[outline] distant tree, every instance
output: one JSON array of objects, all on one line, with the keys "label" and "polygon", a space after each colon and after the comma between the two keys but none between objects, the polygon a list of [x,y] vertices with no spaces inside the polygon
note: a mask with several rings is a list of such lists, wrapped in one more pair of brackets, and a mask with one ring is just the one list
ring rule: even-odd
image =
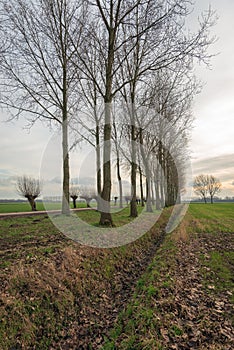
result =
[{"label": "distant tree", "polygon": [[207,190],[210,195],[211,203],[213,204],[214,195],[220,192],[221,190],[221,185],[222,187],[220,180],[212,175],[208,175],[210,176],[207,176],[208,180]]},{"label": "distant tree", "polygon": [[94,188],[90,187],[83,186],[85,187],[81,188],[80,193],[80,198],[83,198],[86,202],[87,208],[90,208],[90,203],[92,199],[97,199],[97,196]]},{"label": "distant tree", "polygon": [[32,178],[28,176],[25,175],[21,177],[18,177],[16,187],[19,194],[24,197],[29,201],[32,211],[36,211],[36,204],[35,199],[40,195],[41,191],[41,185],[38,179]]},{"label": "distant tree", "polygon": [[73,207],[75,210],[76,206],[76,201],[78,198],[80,192],[79,188],[72,185],[70,189],[70,196],[72,199],[73,203]]},{"label": "distant tree", "polygon": [[200,174],[202,175],[199,175],[195,178],[193,188],[194,186],[194,192],[199,195],[204,199],[205,203],[207,203],[207,199],[206,198],[208,193],[210,195],[210,199],[212,204],[213,204],[214,195],[220,192],[221,190],[221,184],[220,180],[212,175],[206,175]]},{"label": "distant tree", "polygon": [[199,195],[203,198],[205,203],[207,203],[208,183],[208,176],[206,175],[201,174],[201,175],[196,176],[194,180],[193,189],[194,187],[194,192],[198,195]]},{"label": "distant tree", "polygon": [[130,202],[131,203],[132,198],[131,195],[127,195],[126,194],[125,199],[127,206]]}]

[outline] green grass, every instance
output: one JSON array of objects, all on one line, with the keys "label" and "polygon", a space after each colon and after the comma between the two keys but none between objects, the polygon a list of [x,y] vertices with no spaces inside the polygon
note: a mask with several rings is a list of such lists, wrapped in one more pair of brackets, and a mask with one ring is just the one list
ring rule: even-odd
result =
[{"label": "green grass", "polygon": [[[30,212],[31,210],[30,204],[26,201],[24,202],[12,202],[0,203],[0,213],[25,212]],[[40,201],[36,202],[36,207],[38,211],[51,210],[60,210],[62,206],[61,202],[46,202],[44,203]],[[76,202],[77,208],[85,208],[87,207],[85,201],[81,202]],[[113,213],[118,212],[119,212],[118,206],[114,206],[113,202],[111,202],[111,209]],[[96,205],[96,201],[91,201],[90,205],[95,208],[97,204]],[[71,201],[70,204],[70,208],[73,209],[73,205]]]},{"label": "green grass", "polygon": [[234,219],[234,203],[215,203],[213,204],[190,204],[189,208],[189,212],[191,212],[192,213],[194,217],[206,219],[220,218],[219,219],[230,217]]},{"label": "green grass", "polygon": [[[134,219],[129,216],[130,214],[130,209],[131,208],[127,207],[125,208],[120,210],[116,212],[116,208],[112,214],[112,218],[115,225],[117,227],[127,224],[133,220]],[[79,217],[79,218],[88,223],[92,225],[97,226],[99,225],[100,215],[100,213],[96,211],[83,211],[81,212],[76,212]],[[138,213],[139,215],[142,211],[144,209],[140,206],[138,206]]]},{"label": "green grass", "polygon": [[[21,212],[30,212],[31,208],[28,202],[26,201],[24,202],[20,202],[0,203],[0,213],[4,213]],[[60,210],[61,208],[61,203],[59,202],[50,202],[43,204],[43,202],[36,202],[36,207],[38,211],[51,210]],[[87,203],[83,202],[77,202],[77,208],[85,208]],[[73,206],[71,202],[69,207],[73,208]],[[95,206],[96,203],[95,202],[91,204]]]},{"label": "green grass", "polygon": [[211,233],[220,232],[218,233],[225,232],[234,232],[234,203],[215,203],[213,204],[190,204],[189,208],[188,213],[191,217],[192,224],[189,229],[190,232],[194,231],[195,232],[204,232]]},{"label": "green grass", "polygon": [[192,215],[194,218],[199,220],[201,224],[205,224],[205,230],[210,231],[214,230],[217,231],[234,232],[234,203],[216,203],[212,204],[190,204],[188,213]]}]

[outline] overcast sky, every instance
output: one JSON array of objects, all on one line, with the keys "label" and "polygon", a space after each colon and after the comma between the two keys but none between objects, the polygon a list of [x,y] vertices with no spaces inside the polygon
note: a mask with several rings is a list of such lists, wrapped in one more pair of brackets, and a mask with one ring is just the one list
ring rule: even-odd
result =
[{"label": "overcast sky", "polygon": [[[204,67],[196,67],[197,75],[205,82],[201,94],[196,97],[194,103],[194,112],[195,120],[191,143],[192,167],[194,176],[201,173],[213,174],[219,177],[223,185],[221,196],[229,195],[234,196],[234,63],[234,28],[233,24],[234,18],[234,0],[195,0],[195,9],[192,20],[197,17],[198,13],[208,8],[210,3],[212,9],[217,10],[218,22],[211,32],[219,38],[209,51],[218,55],[212,58],[212,70]],[[60,146],[59,138],[54,137],[52,132],[43,125],[39,123],[32,128],[29,132],[24,129],[25,121],[21,120],[5,124],[6,115],[0,114],[0,198],[17,198],[13,182],[18,175],[27,174],[34,176],[41,174],[44,179],[49,179],[51,188],[56,192],[56,184],[61,176],[59,164],[60,155],[57,151],[57,160],[53,159],[52,149],[58,150]],[[84,177],[89,173],[88,166],[92,163],[93,155],[82,155],[79,149],[71,155],[72,169],[72,177]],[[77,170],[82,163],[82,173],[78,174]],[[58,164],[58,167],[51,165]]]},{"label": "overcast sky", "polygon": [[234,36],[234,28],[233,24],[234,16],[234,0],[196,0],[196,9],[203,10],[211,5],[212,9],[217,10],[218,19],[217,23],[212,32],[217,36],[217,40],[210,51],[212,53],[217,53],[219,54],[211,59],[212,67],[211,71],[205,68],[198,67],[197,71],[199,76],[205,83],[201,94],[196,97],[194,107],[194,111],[195,119],[191,145],[192,155],[192,166],[194,175],[202,173],[211,173],[219,177],[223,185],[222,196],[229,195],[234,196],[234,64],[234,43],[232,39]]}]

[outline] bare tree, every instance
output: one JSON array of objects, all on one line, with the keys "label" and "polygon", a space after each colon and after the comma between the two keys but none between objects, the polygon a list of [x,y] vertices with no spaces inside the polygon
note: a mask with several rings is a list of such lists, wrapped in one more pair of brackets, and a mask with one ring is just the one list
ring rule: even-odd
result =
[{"label": "bare tree", "polygon": [[[100,88],[103,84],[101,75],[102,69],[100,66],[100,61],[99,57],[100,53],[100,48],[97,47],[95,39],[90,35],[87,34],[88,40],[88,45],[84,49],[84,53],[88,55],[81,66],[75,59],[74,63],[79,71],[80,71],[83,78],[79,80],[81,95],[81,100],[79,108],[79,112],[76,118],[77,122],[71,127],[74,133],[75,141],[81,137],[84,141],[94,147],[96,152],[96,184],[98,197],[101,197],[102,184],[101,161],[101,143],[103,128],[104,105],[102,96],[100,92]],[[74,43],[74,49],[76,49],[76,43]],[[84,59],[82,54],[81,61]]]},{"label": "bare tree", "polygon": [[84,7],[82,1],[64,0],[53,1],[39,0],[14,0],[10,1],[2,0],[0,4],[1,15],[4,20],[4,24],[1,28],[1,36],[6,41],[5,50],[1,60],[1,84],[3,88],[1,92],[1,101],[3,105],[8,107],[14,119],[23,114],[27,116],[31,127],[38,119],[59,125],[62,131],[63,173],[63,188],[62,213],[68,214],[70,209],[69,204],[69,163],[68,128],[70,120],[77,110],[77,70],[73,64],[74,48],[71,44],[71,38],[80,48],[82,39],[81,35],[84,23]]},{"label": "bare tree", "polygon": [[106,38],[105,57],[105,84],[103,97],[105,104],[104,142],[103,157],[103,182],[102,197],[104,204],[104,209],[101,213],[100,224],[112,224],[112,219],[110,211],[111,183],[111,124],[112,126],[111,117],[112,101],[115,94],[116,93],[113,88],[113,80],[118,70],[116,66],[116,53],[119,47],[123,45],[124,38],[120,35],[120,27],[132,11],[139,5],[140,1],[130,1],[126,4],[123,4],[122,0],[112,1],[109,2],[105,0],[96,0],[98,11],[104,27],[104,37]]},{"label": "bare tree", "polygon": [[116,162],[117,176],[119,188],[119,208],[123,208],[123,189],[121,173],[121,144],[123,141],[123,124],[122,127],[118,125],[117,124],[115,121],[115,116],[114,114],[113,130],[113,134],[114,150],[116,157]]},{"label": "bare tree", "polygon": [[99,24],[99,29],[94,33],[90,30],[92,38],[96,35],[96,44],[100,49],[100,62],[102,81],[102,87],[96,80],[89,67],[89,50],[87,50],[87,55],[83,56],[83,62],[86,69],[86,73],[89,78],[94,80],[102,97],[105,104],[104,127],[103,165],[103,187],[102,191],[103,207],[100,220],[100,224],[112,224],[112,219],[110,211],[111,185],[111,161],[112,109],[112,101],[117,92],[121,90],[122,86],[128,82],[129,77],[126,77],[124,82],[119,79],[119,70],[126,60],[126,55],[122,56],[121,60],[117,59],[117,55],[121,52],[124,45],[128,47],[127,51],[127,55],[132,51],[132,44],[135,45],[135,42],[131,42],[122,30],[123,26],[131,28],[134,24],[131,15],[139,6],[144,6],[140,0],[124,2],[121,0],[114,1],[100,0],[96,0],[95,22]]},{"label": "bare tree", "polygon": [[[147,186],[149,186],[149,176],[153,177],[153,181],[155,185],[157,208],[159,208],[161,202],[165,202],[166,205],[173,205],[179,199],[180,191],[183,187],[184,175],[183,166],[186,170],[186,162],[188,158],[188,134],[190,130],[192,121],[191,105],[194,95],[198,91],[199,85],[194,78],[180,62],[176,62],[174,66],[172,64],[169,69],[163,69],[156,72],[144,93],[144,99],[143,103],[147,108],[141,110],[137,113],[139,130],[142,158],[147,176]],[[161,180],[159,184],[159,177]]]},{"label": "bare tree", "polygon": [[95,199],[96,201],[97,197],[96,192],[94,188],[92,187],[86,186],[84,186],[80,188],[80,198],[83,198],[86,202],[87,208],[90,208],[90,203],[92,199]]},{"label": "bare tree", "polygon": [[208,177],[207,175],[208,181],[207,189],[209,194],[210,194],[211,204],[213,204],[213,199],[215,194],[219,193],[221,190],[221,185],[222,187],[220,180],[212,175],[209,175]]},{"label": "bare tree", "polygon": [[194,183],[193,188],[194,186],[194,192],[199,195],[203,198],[205,203],[207,203],[207,195],[209,192],[211,203],[212,205],[213,201],[214,195],[220,192],[222,184],[221,184],[220,180],[212,175],[204,175],[202,174],[195,177]]},{"label": "bare tree", "polygon": [[16,187],[17,191],[19,194],[27,199],[31,207],[32,211],[36,211],[36,204],[35,199],[40,196],[41,190],[41,185],[38,179],[36,179],[25,175],[21,177],[18,177]]},{"label": "bare tree", "polygon": [[[204,19],[198,32],[191,35],[184,35],[184,28],[183,19],[188,15],[190,2],[187,1],[157,2],[149,0],[144,2],[143,6],[139,5],[131,15],[130,22],[135,24],[126,28],[123,24],[123,35],[128,38],[128,43],[122,46],[122,53],[117,57],[122,64],[122,56],[126,60],[121,66],[121,78],[123,82],[123,86],[121,92],[128,106],[128,113],[131,130],[130,136],[131,140],[131,173],[132,195],[134,199],[136,197],[136,153],[137,127],[136,123],[138,110],[142,105],[142,92],[154,77],[155,72],[170,69],[170,73],[173,74],[173,70],[178,69],[177,65],[184,67],[185,75],[191,66],[195,57],[206,63],[209,56],[206,51],[209,45],[212,41],[208,36],[209,28],[212,24],[212,14],[211,10]],[[148,210],[152,211],[150,197],[151,195],[150,182],[147,178]],[[141,151],[147,176],[149,176],[148,160],[144,158],[144,147]],[[137,216],[137,209],[135,201],[133,199],[131,207],[131,216]],[[145,121],[141,118],[139,127],[144,129],[145,125],[150,126],[150,120]]]},{"label": "bare tree", "polygon": [[207,203],[208,183],[208,179],[207,175],[202,174],[195,177],[193,186],[194,190],[195,193],[203,198],[205,203]]},{"label": "bare tree", "polygon": [[73,207],[75,210],[76,206],[76,200],[78,199],[80,191],[78,187],[73,185],[71,185],[70,190],[70,196],[72,199],[73,203]]},{"label": "bare tree", "polygon": [[[187,70],[191,69],[194,57],[204,62],[209,58],[206,51],[211,42],[208,32],[211,22],[211,12],[201,21],[199,31],[194,34],[185,34],[184,19],[189,13],[190,0],[167,0],[163,1],[143,0],[99,0],[91,1],[59,0],[55,1],[37,0],[1,0],[0,9],[5,25],[0,27],[1,33],[7,44],[2,59],[1,70],[3,78],[0,85],[5,87],[1,94],[3,104],[16,111],[14,118],[24,113],[31,113],[31,124],[40,119],[58,123],[62,130],[63,164],[63,213],[69,213],[69,165],[68,126],[78,109],[79,86],[88,101],[94,104],[92,112],[95,123],[95,145],[97,152],[97,169],[100,169],[100,124],[104,125],[103,136],[103,186],[100,190],[101,170],[97,177],[98,194],[101,192],[102,201],[100,224],[113,224],[110,209],[111,187],[111,145],[113,110],[112,106],[115,96],[123,96],[129,110],[131,153],[131,175],[132,189],[131,216],[137,216],[136,198],[137,148],[138,127],[144,131],[150,124],[150,119],[144,118],[144,125],[137,125],[137,110],[142,104],[142,91],[154,77],[155,72],[169,67],[172,72],[177,62],[183,63]],[[105,104],[103,122],[96,114],[97,100]],[[148,187],[151,186],[149,162],[149,156],[144,169],[147,174]],[[148,199],[152,191],[148,190]]]}]

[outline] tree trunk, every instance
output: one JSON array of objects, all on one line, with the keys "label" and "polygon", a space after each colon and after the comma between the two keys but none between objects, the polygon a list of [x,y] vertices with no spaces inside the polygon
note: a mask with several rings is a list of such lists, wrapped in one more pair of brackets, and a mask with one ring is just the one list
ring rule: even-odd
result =
[{"label": "tree trunk", "polygon": [[75,210],[76,206],[76,198],[72,198],[73,202],[73,207]]},{"label": "tree trunk", "polygon": [[151,198],[152,206],[156,205],[155,204],[154,190],[153,185],[153,181],[151,177]]},{"label": "tree trunk", "polygon": [[143,178],[142,171],[140,165],[139,166],[140,181],[140,185],[141,201],[141,205],[143,208],[145,204],[144,201],[144,197],[143,182]]},{"label": "tree trunk", "polygon": [[105,225],[112,226],[113,224],[112,218],[110,210],[111,186],[111,119],[112,101],[113,97],[112,93],[113,71],[114,58],[115,50],[115,43],[116,29],[109,27],[108,32],[109,37],[107,62],[106,69],[105,95],[104,101],[105,103],[105,116],[104,135],[103,158],[103,187],[101,195],[102,199],[102,204],[100,222],[101,225]]},{"label": "tree trunk", "polygon": [[27,198],[31,207],[32,212],[33,211],[36,211],[36,204],[35,200],[33,196],[31,196],[27,197]]},{"label": "tree trunk", "polygon": [[119,187],[119,197],[120,199],[119,208],[123,208],[123,195],[122,184],[122,180],[120,170],[120,165],[119,154],[117,154],[117,175]]},{"label": "tree trunk", "polygon": [[152,206],[151,193],[151,181],[150,177],[148,173],[146,173],[146,211],[149,212],[153,212]]},{"label": "tree trunk", "polygon": [[70,213],[70,207],[69,203],[70,199],[69,190],[70,177],[69,162],[68,138],[68,122],[67,101],[67,67],[66,60],[65,58],[63,69],[63,100],[62,115],[63,119],[62,126],[62,142],[63,164],[63,185],[62,206],[62,214],[69,215]]},{"label": "tree trunk", "polygon": [[142,129],[141,131],[140,129],[140,146],[141,154],[145,169],[146,175],[146,211],[149,212],[153,212],[151,200],[151,179],[149,165],[147,157],[144,150]]},{"label": "tree trunk", "polygon": [[62,214],[64,214],[69,215],[70,211],[69,200],[69,176],[70,178],[69,169],[69,163],[68,144],[68,137],[67,122],[66,120],[63,124],[62,128],[63,138],[62,144],[63,150],[63,187],[62,206]]},{"label": "tree trunk", "polygon": [[160,168],[158,173],[159,177],[159,182],[158,182],[160,189],[160,205],[162,209],[165,205],[165,194],[164,190],[165,186],[164,181],[165,183],[164,172],[164,158],[162,146],[161,141],[159,145],[158,157]]},{"label": "tree trunk", "polygon": [[130,212],[130,216],[132,217],[136,217],[138,216],[136,198],[136,175],[137,171],[136,156],[136,130],[134,120],[134,109],[133,111],[134,106],[132,104],[131,109],[131,114],[132,112],[131,121],[132,122],[131,129],[131,149],[132,153],[131,158],[131,195]]},{"label": "tree trunk", "polygon": [[168,170],[168,166],[167,151],[164,150],[163,154],[164,154],[163,168],[164,176],[164,189],[165,203],[165,207],[169,207],[169,187],[168,180],[169,182],[168,176],[169,178]]},{"label": "tree trunk", "polygon": [[154,176],[155,194],[156,198],[156,210],[160,210],[161,209],[161,205],[160,205],[161,203],[159,191],[159,180],[160,182],[159,175],[159,166],[157,163]]},{"label": "tree trunk", "polygon": [[105,106],[105,118],[104,135],[103,166],[103,189],[101,194],[102,200],[101,212],[100,223],[102,225],[111,225],[111,227],[113,223],[112,221],[112,217],[110,211],[111,186],[111,164],[110,160],[111,156],[111,123],[110,125],[111,119],[111,103],[106,103]]},{"label": "tree trunk", "polygon": [[166,176],[167,192],[167,206],[169,207],[175,204],[174,199],[174,187],[172,169],[173,164],[171,163],[170,158],[167,161],[167,167],[166,171],[167,177]]},{"label": "tree trunk", "polygon": [[96,166],[97,184],[97,208],[98,212],[100,209],[100,205],[101,189],[101,159],[100,142],[100,137],[99,133],[100,133],[99,125],[97,123],[96,128]]}]

